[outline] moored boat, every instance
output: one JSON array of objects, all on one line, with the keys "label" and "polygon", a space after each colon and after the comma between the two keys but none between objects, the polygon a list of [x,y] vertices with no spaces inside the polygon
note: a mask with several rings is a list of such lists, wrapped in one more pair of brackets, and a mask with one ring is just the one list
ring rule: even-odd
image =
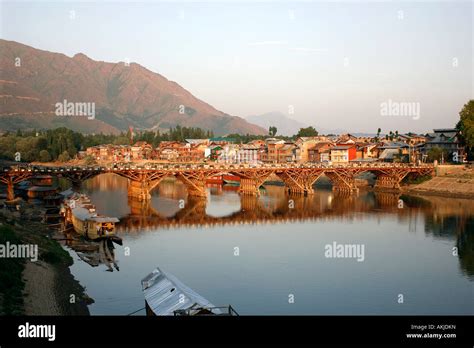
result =
[{"label": "moored boat", "polygon": [[223,175],[223,181],[225,184],[232,185],[239,185],[241,180],[241,179],[239,176],[227,174],[228,175]]},{"label": "moored boat", "polygon": [[206,179],[206,183],[209,184],[223,184],[223,176],[221,175],[215,175],[217,176],[212,176]]},{"label": "moored boat", "polygon": [[209,301],[188,287],[171,274],[164,272],[157,268],[142,280],[142,289],[145,299],[145,306],[147,315],[152,316],[185,316],[208,315],[238,315],[231,306],[216,307]]},{"label": "moored boat", "polygon": [[103,238],[113,238],[115,234],[115,223],[119,222],[119,219],[115,217],[110,217],[97,214],[95,207],[87,196],[82,194],[75,194],[65,200],[64,209],[64,213],[66,221],[72,223],[75,232],[88,238],[95,240]]}]

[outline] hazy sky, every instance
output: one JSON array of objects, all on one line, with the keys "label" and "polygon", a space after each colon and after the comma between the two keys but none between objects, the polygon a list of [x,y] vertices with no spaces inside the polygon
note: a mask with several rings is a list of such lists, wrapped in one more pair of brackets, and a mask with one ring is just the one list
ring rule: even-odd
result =
[{"label": "hazy sky", "polygon": [[[379,126],[384,131],[391,130],[425,132],[433,128],[452,127],[457,122],[458,114],[464,103],[473,98],[473,5],[472,1],[430,2],[372,2],[272,1],[253,3],[243,1],[181,2],[97,2],[0,2],[1,16],[0,37],[69,56],[81,52],[96,60],[116,62],[128,59],[177,82],[196,96],[225,112],[243,117],[273,111],[280,111],[295,119],[318,127],[375,132]],[[413,102],[420,106],[419,117],[381,115],[381,102]]]}]

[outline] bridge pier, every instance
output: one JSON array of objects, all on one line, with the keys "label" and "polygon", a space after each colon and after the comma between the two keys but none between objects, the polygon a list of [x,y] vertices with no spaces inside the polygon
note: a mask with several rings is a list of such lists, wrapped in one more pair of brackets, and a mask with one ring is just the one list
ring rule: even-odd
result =
[{"label": "bridge pier", "polygon": [[12,202],[15,198],[14,187],[14,185],[29,178],[34,175],[30,172],[26,171],[15,171],[14,173],[10,174],[8,174],[0,175],[0,182],[6,185],[7,187],[7,200]]},{"label": "bridge pier", "polygon": [[187,189],[188,196],[196,197],[200,197],[204,198],[207,197],[206,181],[208,177],[215,175],[213,174],[201,172],[182,172],[176,175],[179,180],[183,182]]},{"label": "bridge pier", "polygon": [[239,190],[239,194],[249,195],[253,195],[258,196],[261,194],[259,189],[262,185],[273,172],[272,170],[257,170],[245,171],[240,170],[232,172],[237,175],[242,178],[241,179]]},{"label": "bridge pier", "polygon": [[325,172],[325,174],[331,181],[333,185],[332,187],[333,191],[350,193],[354,192],[358,192],[358,189],[356,185],[355,176],[353,173],[343,171],[339,171],[333,170],[334,171]]},{"label": "bridge pier", "polygon": [[128,196],[139,201],[147,201],[151,199],[151,195],[150,192],[152,188],[149,182],[147,181],[137,181],[129,180],[128,187]]},{"label": "bridge pier", "polygon": [[319,177],[323,174],[323,170],[317,169],[296,169],[294,170],[290,170],[277,173],[278,177],[282,179],[288,189],[288,193],[293,194],[300,194],[307,195],[314,194],[313,184],[316,182]]},{"label": "bridge pier", "polygon": [[13,201],[15,198],[14,189],[14,185],[11,176],[7,182],[7,200],[9,201]]},{"label": "bridge pier", "polygon": [[[383,190],[396,191],[400,191],[401,187],[400,183],[408,174],[413,173],[405,168],[393,168],[391,169],[376,171],[373,173],[376,175],[376,179],[374,189]],[[413,174],[421,174],[415,171]]]},{"label": "bridge pier", "polygon": [[395,175],[378,175],[375,182],[374,189],[380,189],[397,190],[397,191],[401,189],[400,183],[403,178],[406,174],[401,177],[401,178]]},{"label": "bridge pier", "polygon": [[155,188],[167,174],[162,172],[139,172],[132,171],[128,172],[117,172],[117,174],[128,179],[128,196],[133,199],[140,201],[146,201],[151,199],[151,190]]}]

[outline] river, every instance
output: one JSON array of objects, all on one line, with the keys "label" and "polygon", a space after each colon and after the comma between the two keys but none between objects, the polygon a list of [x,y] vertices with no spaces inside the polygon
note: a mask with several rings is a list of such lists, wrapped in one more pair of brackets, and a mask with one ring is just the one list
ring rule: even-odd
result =
[{"label": "river", "polygon": [[[118,235],[123,238],[123,246],[115,245],[115,260],[119,270],[102,263],[94,267],[80,259],[76,251],[68,248],[75,261],[71,271],[95,301],[89,308],[92,315],[124,315],[144,307],[140,280],[157,266],[173,275],[216,305],[232,305],[240,315],[292,315],[384,314],[389,315],[474,314],[474,200],[428,196],[424,197],[362,191],[352,196],[333,193],[328,187],[318,187],[311,197],[288,196],[282,186],[266,186],[259,198],[239,196],[235,187],[209,187],[207,200],[186,198],[186,188],[178,182],[164,180],[153,192],[150,205],[128,200],[126,179],[108,173],[85,182],[82,188],[96,206],[99,213],[117,217],[122,221],[117,225]],[[355,245],[364,252],[356,257],[328,257],[327,249],[335,245]],[[143,309],[135,315],[145,315]]]}]

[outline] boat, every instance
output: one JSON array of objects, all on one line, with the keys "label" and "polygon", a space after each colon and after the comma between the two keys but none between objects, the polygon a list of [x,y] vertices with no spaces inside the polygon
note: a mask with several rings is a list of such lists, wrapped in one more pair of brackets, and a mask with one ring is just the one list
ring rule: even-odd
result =
[{"label": "boat", "polygon": [[94,240],[99,240],[105,238],[111,238],[115,237],[115,223],[119,222],[119,219],[115,217],[110,217],[97,214],[95,207],[87,196],[83,194],[79,194],[75,193],[65,200],[64,206],[62,210],[66,221],[72,224],[75,232],[88,238]]},{"label": "boat", "polygon": [[206,179],[206,183],[209,184],[223,184],[223,180],[222,175],[215,175],[217,176],[212,176]]},{"label": "boat", "polygon": [[235,185],[239,185],[240,183],[241,178],[238,176],[229,174],[225,174],[223,175],[218,175],[212,176],[206,179],[206,183],[209,184],[220,184]]},{"label": "boat", "polygon": [[227,174],[228,175],[223,175],[223,182],[228,185],[240,185],[241,178],[240,177],[235,175],[231,175]]},{"label": "boat", "polygon": [[144,293],[146,314],[149,316],[189,316],[216,315],[231,316],[238,315],[236,311],[230,306],[216,307],[209,301],[181,282],[174,276],[161,270],[158,267],[141,280],[143,295]]}]

